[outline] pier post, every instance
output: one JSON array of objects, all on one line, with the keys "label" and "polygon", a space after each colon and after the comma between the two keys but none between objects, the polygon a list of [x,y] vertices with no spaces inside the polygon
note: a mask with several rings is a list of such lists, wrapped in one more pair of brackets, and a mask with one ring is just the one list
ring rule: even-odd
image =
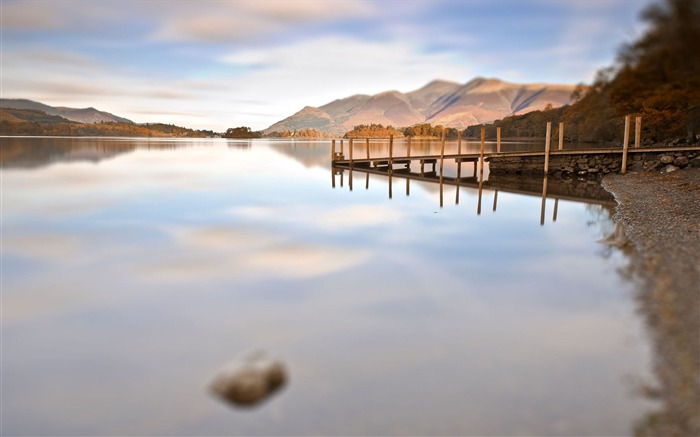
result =
[{"label": "pier post", "polygon": [[391,171],[393,168],[393,135],[390,135],[389,148],[389,170]]},{"label": "pier post", "polygon": [[443,205],[443,166],[444,160],[445,144],[445,140],[444,129],[443,132],[443,137],[441,142],[440,163],[440,175],[439,179],[440,191],[440,206],[442,209]]},{"label": "pier post", "polygon": [[498,190],[495,190],[493,204],[493,210],[494,212],[498,209],[497,208]]},{"label": "pier post", "polygon": [[[480,152],[480,173],[483,174],[484,167],[484,163],[485,141],[485,127],[481,127],[481,131]],[[476,164],[475,167],[476,169]]]},{"label": "pier post", "polygon": [[353,162],[353,140],[351,137],[349,140],[349,155],[350,165],[352,168]]},{"label": "pier post", "polygon": [[370,158],[370,143],[369,138],[366,138],[366,156],[369,161]]},{"label": "pier post", "polygon": [[366,173],[365,188],[367,191],[369,187],[369,173]]},{"label": "pier post", "polygon": [[343,145],[343,141],[341,138],[340,143],[340,154],[343,155],[344,155]]},{"label": "pier post", "polygon": [[443,166],[445,149],[445,142],[444,137],[441,144],[440,161],[440,172],[442,178]]},{"label": "pier post", "polygon": [[462,151],[462,131],[460,130],[457,131],[458,139],[458,155],[461,155]]},{"label": "pier post", "polygon": [[556,222],[558,213],[558,203],[559,199],[557,198],[555,198],[554,208],[553,215],[553,222]]},{"label": "pier post", "polygon": [[625,127],[623,143],[623,154],[622,159],[621,174],[624,175],[626,174],[627,157],[629,142],[629,137],[630,125],[631,117],[626,115],[625,120]]},{"label": "pier post", "polygon": [[641,137],[641,125],[642,117],[639,116],[635,118],[635,148],[639,148],[640,147]]},{"label": "pier post", "polygon": [[353,191],[353,172],[352,165],[349,170],[349,191]]},{"label": "pier post", "polygon": [[547,122],[546,133],[545,153],[544,160],[544,174],[546,175],[548,174],[549,162],[550,147],[551,139],[551,127],[552,123],[551,122]]},{"label": "pier post", "polygon": [[563,150],[564,136],[564,124],[565,123],[561,122],[559,124],[559,139],[558,150]]},{"label": "pier post", "polygon": [[501,151],[501,127],[497,127],[497,152],[500,153]]},{"label": "pier post", "polygon": [[409,157],[410,159],[411,153],[411,146],[412,138],[413,137],[409,136],[407,138],[407,157]]},{"label": "pier post", "polygon": [[332,140],[331,149],[331,162],[334,162],[335,158],[336,142],[336,140],[334,139]]}]

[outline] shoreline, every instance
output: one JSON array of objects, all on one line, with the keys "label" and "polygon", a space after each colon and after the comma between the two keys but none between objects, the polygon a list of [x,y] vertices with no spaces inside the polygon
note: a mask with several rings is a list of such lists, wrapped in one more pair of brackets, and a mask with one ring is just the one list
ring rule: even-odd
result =
[{"label": "shoreline", "polygon": [[681,436],[700,435],[700,358],[700,168],[688,168],[670,173],[630,173],[626,175],[607,175],[602,182],[603,187],[614,195],[617,205],[614,219],[623,224],[624,236],[619,247],[629,259],[629,265],[621,270],[621,274],[634,282],[636,290],[633,297],[636,301],[637,311],[645,323],[653,359],[651,364],[655,381],[645,381],[639,388],[642,395],[655,402],[656,408],[648,413],[636,423],[634,434],[640,436]]}]

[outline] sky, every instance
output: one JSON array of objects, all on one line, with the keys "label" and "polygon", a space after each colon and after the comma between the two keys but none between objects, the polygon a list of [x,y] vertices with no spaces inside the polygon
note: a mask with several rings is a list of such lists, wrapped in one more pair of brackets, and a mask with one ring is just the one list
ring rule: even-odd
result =
[{"label": "sky", "polygon": [[493,77],[515,83],[590,83],[599,69],[611,65],[620,46],[641,36],[646,28],[638,15],[651,0],[445,0],[425,1],[301,0],[297,1],[81,0],[1,0],[1,93],[3,98],[27,98],[54,106],[95,107],[138,122],[162,122],[200,129],[223,131],[230,127],[247,126],[259,131],[307,106],[317,106],[355,94],[373,94],[390,90],[406,92],[420,88],[436,78],[465,84],[474,77]]}]

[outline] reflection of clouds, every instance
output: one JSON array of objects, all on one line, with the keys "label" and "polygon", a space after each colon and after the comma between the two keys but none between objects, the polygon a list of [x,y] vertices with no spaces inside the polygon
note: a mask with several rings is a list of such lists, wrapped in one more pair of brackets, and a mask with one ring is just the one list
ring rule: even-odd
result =
[{"label": "reflection of clouds", "polygon": [[305,213],[300,215],[294,207],[245,206],[233,208],[229,211],[232,215],[250,220],[274,222],[278,223],[282,222],[322,229],[328,231],[344,231],[351,230],[355,231],[360,228],[389,225],[393,223],[398,223],[405,217],[402,212],[387,205],[365,205],[340,206],[330,210],[318,207],[305,209]]},{"label": "reflection of clouds", "polygon": [[33,234],[29,235],[17,235],[4,237],[2,250],[3,254],[33,259],[46,260],[53,262],[69,259],[78,254],[81,247],[81,241],[74,236],[54,234]]},{"label": "reflection of clouds", "polygon": [[235,228],[220,227],[204,229],[170,229],[174,242],[181,247],[173,252],[172,256],[165,254],[157,261],[138,269],[148,278],[159,281],[177,281],[244,277],[248,278],[261,276],[299,279],[319,276],[350,268],[367,260],[370,255],[369,251],[295,242],[277,235]]}]

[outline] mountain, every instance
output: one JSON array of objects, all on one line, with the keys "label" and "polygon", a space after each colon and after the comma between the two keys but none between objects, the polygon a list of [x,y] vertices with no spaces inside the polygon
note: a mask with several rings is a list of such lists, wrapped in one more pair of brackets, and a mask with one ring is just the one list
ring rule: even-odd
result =
[{"label": "mountain", "polygon": [[403,127],[421,123],[428,123],[461,129],[471,125],[486,123],[509,116],[543,109],[549,105],[559,107],[570,103],[570,98],[575,86],[540,83],[534,84],[518,84],[502,81],[498,79],[477,77],[465,84],[436,80],[415,91],[405,93],[389,91],[373,95],[355,95],[334,101],[317,108],[308,106],[291,116],[272,125],[262,132],[268,133],[311,128],[324,132],[343,134],[357,125],[373,123]]},{"label": "mountain", "polygon": [[69,120],[84,123],[116,122],[129,123],[133,122],[123,117],[119,117],[110,113],[98,110],[92,107],[85,108],[54,107],[38,102],[25,99],[6,99],[4,98],[0,100],[0,108],[7,109],[15,109],[41,111],[47,114],[62,117]]}]

